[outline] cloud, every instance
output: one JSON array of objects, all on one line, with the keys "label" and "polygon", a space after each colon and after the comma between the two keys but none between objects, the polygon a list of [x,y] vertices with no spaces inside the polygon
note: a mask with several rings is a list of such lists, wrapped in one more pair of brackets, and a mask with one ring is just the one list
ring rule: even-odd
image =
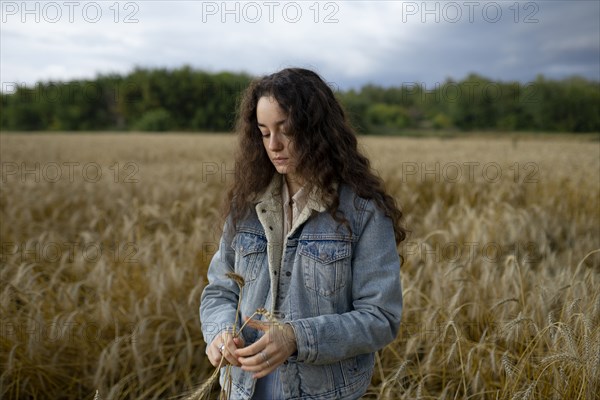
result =
[{"label": "cloud", "polygon": [[369,82],[393,86],[403,82],[423,82],[432,85],[449,77],[460,79],[472,71],[494,79],[529,81],[541,73],[557,79],[575,73],[600,80],[600,20],[600,3],[595,1],[481,2],[340,1],[334,2],[228,2],[222,7],[223,2],[187,1],[117,2],[90,2],[84,1],[71,11],[63,6],[61,20],[49,22],[58,15],[44,9],[44,2],[28,2],[30,12],[39,3],[39,15],[22,13],[21,2],[2,2],[3,20],[0,29],[2,52],[0,63],[2,82],[33,82],[51,79],[93,78],[98,73],[127,72],[137,66],[174,68],[187,65],[212,71],[244,71],[258,75],[293,65],[312,67],[341,88],[356,87]]}]

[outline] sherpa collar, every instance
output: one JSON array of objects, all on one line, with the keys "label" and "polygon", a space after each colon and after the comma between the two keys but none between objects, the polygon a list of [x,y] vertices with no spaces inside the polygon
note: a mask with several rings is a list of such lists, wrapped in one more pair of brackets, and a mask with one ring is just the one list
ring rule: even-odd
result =
[{"label": "sherpa collar", "polygon": [[[285,179],[283,174],[275,173],[272,180],[262,194],[257,199],[255,203],[270,211],[282,210],[282,185]],[[327,208],[325,203],[320,195],[320,190],[315,186],[307,196],[306,208],[321,212],[325,211]]]}]

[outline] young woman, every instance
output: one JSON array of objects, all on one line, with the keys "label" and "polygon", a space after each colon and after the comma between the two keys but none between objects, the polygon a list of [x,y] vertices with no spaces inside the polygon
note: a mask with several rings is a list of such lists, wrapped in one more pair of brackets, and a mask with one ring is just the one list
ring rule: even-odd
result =
[{"label": "young woman", "polygon": [[[382,181],[371,171],[368,159],[358,151],[356,137],[330,87],[315,73],[307,69],[289,68],[254,81],[245,92],[238,115],[237,130],[240,136],[234,183],[228,194],[226,220],[218,251],[209,265],[208,281],[201,298],[200,315],[208,359],[214,365],[232,364],[230,399],[352,399],[361,397],[368,388],[374,368],[374,353],[394,340],[399,328],[402,306],[398,245],[406,236],[401,224],[402,214],[392,197],[385,193]],[[263,308],[278,318],[279,324],[254,318],[244,329],[240,337],[233,338],[230,329],[236,319],[240,288],[226,273],[236,273],[244,278],[237,328],[258,309]]]}]

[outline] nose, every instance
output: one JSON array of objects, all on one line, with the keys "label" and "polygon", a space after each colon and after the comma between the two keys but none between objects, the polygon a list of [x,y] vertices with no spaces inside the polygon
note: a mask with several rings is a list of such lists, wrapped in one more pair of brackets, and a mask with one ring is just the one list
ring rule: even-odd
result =
[{"label": "nose", "polygon": [[273,151],[277,151],[282,150],[283,146],[283,143],[280,137],[280,133],[271,133],[271,134],[269,138],[269,150]]}]

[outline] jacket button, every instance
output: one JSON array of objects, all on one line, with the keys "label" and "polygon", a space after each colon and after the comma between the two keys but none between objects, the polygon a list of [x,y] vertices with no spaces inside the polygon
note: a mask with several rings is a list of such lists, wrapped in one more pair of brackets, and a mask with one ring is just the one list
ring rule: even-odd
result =
[{"label": "jacket button", "polygon": [[272,230],[273,230],[272,226],[269,226],[269,229]]},{"label": "jacket button", "polygon": [[261,212],[264,213],[267,211],[264,209],[262,209]]},{"label": "jacket button", "polygon": [[289,276],[287,277],[291,276],[291,272],[290,271],[286,271],[286,276]]}]

